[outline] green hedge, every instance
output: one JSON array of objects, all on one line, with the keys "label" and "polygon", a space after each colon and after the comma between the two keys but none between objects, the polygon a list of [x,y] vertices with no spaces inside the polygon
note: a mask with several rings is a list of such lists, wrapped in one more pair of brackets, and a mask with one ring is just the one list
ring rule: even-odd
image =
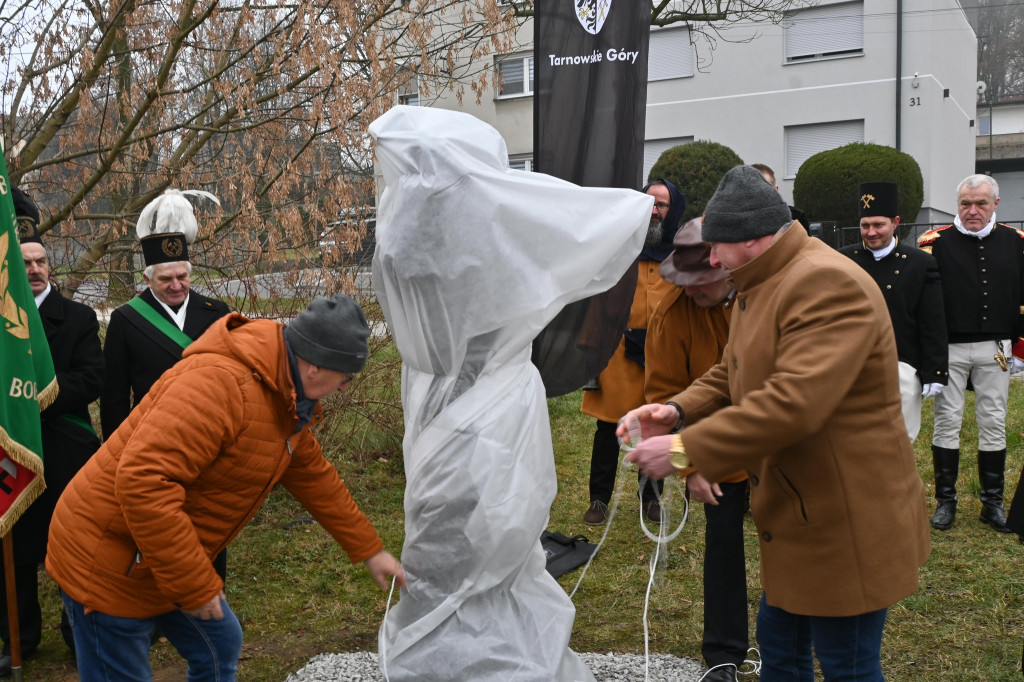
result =
[{"label": "green hedge", "polygon": [[706,204],[716,190],[721,179],[728,170],[744,162],[733,150],[722,144],[704,140],[698,140],[690,143],[673,147],[665,151],[651,169],[647,181],[663,178],[673,183],[686,195],[687,207],[680,224],[703,214]]},{"label": "green hedge", "polygon": [[845,146],[815,154],[802,163],[795,178],[793,191],[795,205],[807,213],[809,221],[836,220],[839,227],[859,226],[858,207],[859,196],[858,187],[863,182],[891,181],[897,183],[899,190],[899,209],[902,222],[914,222],[923,202],[923,179],[919,165],[912,156],[890,147],[869,143],[853,143]]}]

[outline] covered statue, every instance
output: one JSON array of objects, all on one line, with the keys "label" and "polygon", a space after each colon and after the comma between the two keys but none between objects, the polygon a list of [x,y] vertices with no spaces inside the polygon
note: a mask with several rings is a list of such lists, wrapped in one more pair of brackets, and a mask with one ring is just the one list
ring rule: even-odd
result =
[{"label": "covered statue", "polygon": [[563,589],[546,571],[539,536],[546,527],[557,484],[544,385],[531,359],[531,340],[566,304],[608,289],[626,272],[641,250],[651,213],[653,197],[631,190],[580,187],[549,176],[509,169],[506,145],[496,130],[469,114],[400,105],[371,124],[385,186],[379,204],[373,285],[402,359],[402,396],[405,424],[405,541],[401,557],[409,585],[388,613],[379,633],[380,666],[390,682],[436,680],[593,681],[591,673],[568,646],[576,610]]}]

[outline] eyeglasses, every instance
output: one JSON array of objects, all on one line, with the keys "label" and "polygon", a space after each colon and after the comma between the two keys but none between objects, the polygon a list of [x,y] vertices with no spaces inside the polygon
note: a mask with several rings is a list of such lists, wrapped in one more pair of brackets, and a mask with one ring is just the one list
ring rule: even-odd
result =
[{"label": "eyeglasses", "polygon": [[659,210],[659,211],[663,210],[667,210],[670,208],[670,204],[667,202],[656,202],[653,206]]}]

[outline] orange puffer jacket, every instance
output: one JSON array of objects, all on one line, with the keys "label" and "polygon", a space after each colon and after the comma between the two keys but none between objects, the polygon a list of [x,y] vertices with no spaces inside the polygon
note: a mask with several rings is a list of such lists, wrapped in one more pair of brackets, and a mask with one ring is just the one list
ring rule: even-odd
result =
[{"label": "orange puffer jacket", "polygon": [[124,422],[72,480],[59,501],[52,520],[46,568],[61,588],[84,607],[119,617],[146,618],[179,608],[192,610],[210,601],[224,587],[210,562],[252,518],[279,481],[341,545],[353,562],[363,561],[382,549],[382,542],[321,450],[308,425],[296,434],[295,394],[281,324],[232,314],[219,320],[185,351],[182,361],[166,372]]}]

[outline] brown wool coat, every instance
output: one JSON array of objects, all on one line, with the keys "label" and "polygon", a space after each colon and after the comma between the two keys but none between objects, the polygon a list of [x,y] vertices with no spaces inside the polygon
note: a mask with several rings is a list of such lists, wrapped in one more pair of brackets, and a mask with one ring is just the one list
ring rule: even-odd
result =
[{"label": "brown wool coat", "polygon": [[[581,412],[600,420],[615,423],[629,411],[644,404],[644,367],[625,357],[625,341],[621,339],[619,345],[606,367],[599,376],[600,390],[584,391]],[[661,300],[674,286],[663,279],[658,271],[660,262],[652,260],[639,260],[638,265],[638,279],[627,327],[633,329],[647,329],[650,319]]]},{"label": "brown wool coat", "polygon": [[768,603],[795,614],[818,616],[852,616],[888,607],[917,590],[919,568],[929,556],[930,543],[923,488],[901,412],[895,342],[885,302],[875,282],[852,261],[810,236],[795,222],[764,253],[731,273],[738,289],[723,361],[673,400],[682,406],[687,420],[681,437],[691,462],[712,481],[741,468],[751,473],[751,511],[759,533],[762,584]]},{"label": "brown wool coat", "polygon": [[[645,390],[645,403],[665,403],[719,362],[728,338],[732,301],[727,301],[710,308],[699,307],[684,291],[683,287],[676,287],[661,300],[651,319],[646,341]],[[721,482],[739,482],[747,479],[747,472],[741,471],[723,478]],[[679,473],[685,477],[694,470],[690,468]]]},{"label": "brown wool coat", "polygon": [[210,562],[254,516],[279,481],[343,547],[353,562],[365,560],[382,549],[382,543],[323,454],[308,425],[296,433],[295,393],[280,324],[265,320],[251,321],[236,313],[220,319],[184,352],[184,358],[158,380],[143,400],[73,479],[58,503],[51,525],[46,569],[63,590],[88,608],[119,617],[144,618],[177,609],[194,609],[210,601],[224,587]]}]

